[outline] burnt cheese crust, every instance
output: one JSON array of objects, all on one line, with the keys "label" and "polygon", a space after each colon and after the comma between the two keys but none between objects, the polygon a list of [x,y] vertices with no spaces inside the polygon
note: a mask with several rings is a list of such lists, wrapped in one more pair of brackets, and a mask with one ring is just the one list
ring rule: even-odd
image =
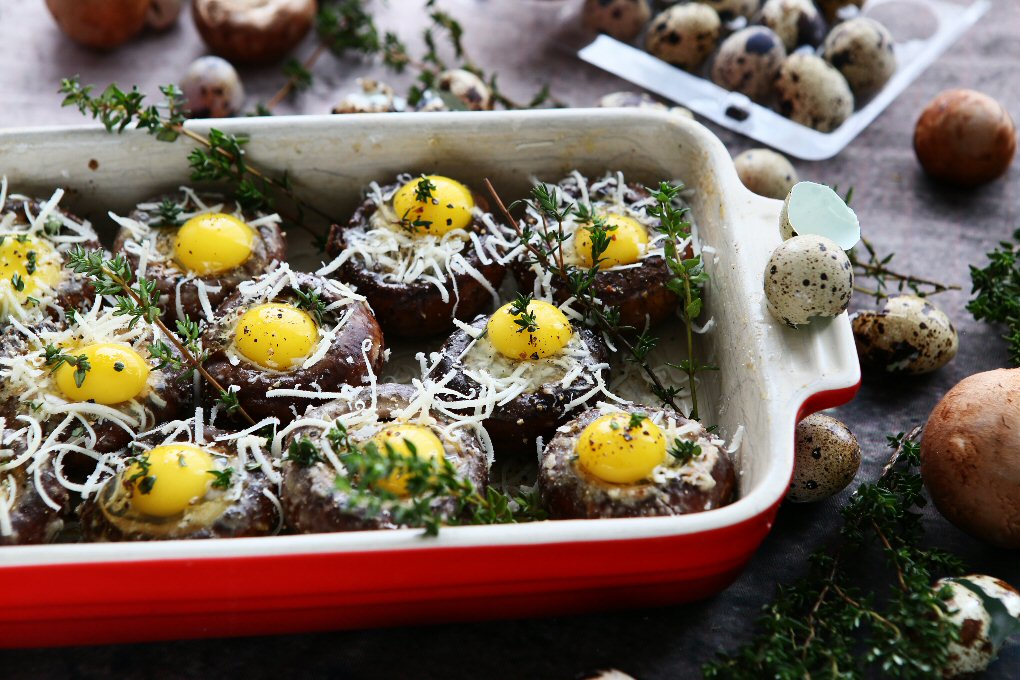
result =
[{"label": "burnt cheese crust", "polygon": [[[282,518],[276,504],[267,492],[272,493],[276,487],[260,469],[245,470],[239,460],[233,441],[221,442],[214,441],[228,432],[208,426],[203,429],[206,442],[202,447],[225,458],[226,464],[235,470],[231,487],[226,490],[210,490],[205,497],[179,515],[163,518],[141,515],[133,510],[122,472],[109,478],[95,494],[84,500],[78,509],[84,540],[94,542],[135,541],[245,537],[271,535],[282,525]],[[136,441],[147,449],[163,443],[154,434]],[[234,489],[240,487],[238,495]]]},{"label": "burnt cheese crust", "polygon": [[[679,297],[668,289],[666,284],[674,277],[662,255],[645,256],[636,266],[599,270],[592,286],[592,293],[609,308],[620,311],[620,324],[642,330],[648,325],[655,325],[675,315]],[[511,264],[513,275],[523,291],[534,291],[538,276],[534,259],[525,254]],[[561,202],[581,203],[585,197],[577,175],[571,175],[554,186],[559,193]],[[651,198],[647,189],[636,183],[626,183],[622,189],[623,205],[643,215],[643,209],[635,206]],[[616,188],[590,189],[601,182],[589,182],[588,203],[597,213]],[[552,284],[554,298],[562,305],[571,295],[561,281],[553,279]],[[648,229],[650,239],[657,234],[654,224],[645,216],[642,221]],[[530,215],[525,218],[535,229],[541,228],[534,216]],[[693,251],[689,245],[684,257],[690,257]]]},{"label": "burnt cheese crust", "polygon": [[[0,546],[48,543],[54,539],[64,526],[64,518],[70,511],[70,498],[67,489],[57,480],[51,459],[47,458],[39,463],[38,488],[35,479],[36,473],[27,470],[34,463],[26,463],[10,470],[0,472],[0,502],[5,502],[13,490],[14,504],[8,510],[11,532],[7,533],[0,531]],[[25,453],[25,441],[12,442],[11,447],[14,459]],[[60,506],[61,510],[55,510],[40,497],[39,486],[49,499]]]},{"label": "burnt cheese crust", "polygon": [[[453,328],[453,318],[465,321],[472,318],[493,301],[492,293],[470,273],[447,271],[448,299],[444,301],[442,292],[435,284],[425,281],[398,282],[387,278],[387,272],[377,265],[369,267],[356,254],[345,261],[334,274],[337,278],[354,287],[367,298],[383,330],[389,335],[412,338],[442,334]],[[348,249],[352,235],[372,230],[371,219],[380,206],[369,196],[361,204],[346,225],[335,224],[331,227],[326,248],[329,255],[335,258]],[[471,239],[458,239],[464,244],[460,253],[470,268],[478,272],[494,290],[498,289],[508,268],[489,252],[484,259]],[[493,243],[491,229],[477,216],[467,228],[498,253],[504,248]],[[395,183],[381,188],[381,195],[392,195],[403,183]],[[489,206],[482,196],[472,193],[476,206],[486,212]]]},{"label": "burnt cheese crust", "polygon": [[[89,222],[58,206],[52,210],[50,222],[41,230],[31,234],[35,238],[43,239],[49,242],[65,264],[69,253],[79,247],[90,251],[102,248],[97,234]],[[53,291],[52,298],[37,309],[39,313],[27,316],[21,320],[31,323],[47,318],[62,321],[65,309],[82,310],[88,307],[95,297],[95,291],[86,277],[62,266],[59,282]],[[4,229],[19,233],[29,233],[31,225],[27,214],[39,215],[46,201],[19,195],[12,195],[8,197],[0,219],[6,214],[14,214],[13,221]],[[7,318],[0,316],[0,327],[7,325]],[[6,238],[18,238],[9,234]],[[73,227],[65,222],[74,222]]]},{"label": "burnt cheese crust", "polygon": [[[580,337],[587,349],[584,369],[578,379],[564,388],[558,379],[549,381],[521,394],[495,409],[492,415],[483,422],[497,452],[532,456],[537,438],[547,438],[574,413],[590,402],[598,401],[598,395],[593,395],[582,404],[569,408],[569,404],[582,397],[592,389],[595,374],[600,375],[603,381],[608,380],[608,350],[601,338],[591,329],[574,326],[574,334]],[[463,356],[474,338],[463,329],[458,329],[444,343],[439,350],[441,358],[431,377],[438,380],[452,373],[446,387],[465,398],[477,396],[482,388],[473,378],[466,374]],[[488,317],[481,314],[469,324],[478,332],[486,328]],[[440,396],[455,403],[459,396]]]},{"label": "burnt cheese crust", "polygon": [[[283,465],[282,502],[289,527],[297,533],[315,533],[399,528],[386,508],[379,514],[371,515],[351,503],[349,494],[336,488],[337,470],[330,462],[320,461],[307,466],[285,458]],[[477,437],[465,427],[446,432],[442,430],[455,422],[444,415],[432,412],[436,422],[432,430],[443,442],[448,458],[460,476],[469,480],[483,493],[488,481],[488,461],[483,448]],[[415,395],[414,389],[406,385],[382,384],[377,387],[376,413],[380,422],[393,421],[395,412],[408,406]],[[306,418],[330,421],[365,406],[371,401],[371,391],[366,388],[349,400],[338,400],[307,411]],[[321,428],[310,425],[297,428],[286,436],[284,450],[292,443],[307,437],[321,445],[325,434]],[[433,508],[443,517],[451,519],[456,517],[457,503],[453,498],[433,500]]]},{"label": "burnt cheese crust", "polygon": [[[677,515],[709,510],[731,503],[736,491],[736,476],[734,466],[719,440],[712,440],[710,434],[701,426],[696,434],[699,441],[709,440],[717,443],[717,458],[708,472],[713,483],[700,486],[679,476],[660,481],[648,480],[632,484],[618,484],[605,481],[589,473],[578,463],[576,449],[582,431],[605,412],[597,407],[584,412],[558,430],[541,455],[538,480],[538,492],[543,505],[552,519],[585,519]],[[672,418],[680,425],[693,422],[674,412],[645,407],[633,407],[652,417]]]},{"label": "burnt cheese crust", "polygon": [[323,278],[308,274],[294,273],[294,280],[302,293],[316,292],[326,304],[343,303],[334,310],[324,312],[321,326],[332,328],[341,325],[324,356],[311,366],[282,371],[268,369],[248,360],[233,349],[235,329],[240,318],[250,307],[270,302],[298,304],[299,298],[293,285],[289,285],[273,298],[247,299],[241,290],[237,290],[221,304],[216,313],[216,320],[203,332],[204,346],[210,354],[204,366],[209,373],[224,386],[235,386],[240,403],[253,418],[277,417],[283,423],[291,421],[310,406],[324,401],[308,396],[269,396],[269,390],[290,389],[330,393],[338,391],[345,385],[360,386],[366,382],[370,374],[378,374],[384,360],[384,342],[382,332],[371,310],[365,302],[345,299],[340,291]]},{"label": "burnt cheese crust", "polygon": [[[180,317],[178,309],[193,320],[205,319],[211,321],[204,312],[197,280],[203,282],[210,307],[214,309],[235,290],[240,283],[268,272],[275,264],[286,260],[286,240],[279,223],[264,223],[254,228],[256,236],[253,242],[251,256],[238,267],[223,273],[198,276],[189,272],[174,260],[174,241],[179,224],[164,224],[157,208],[147,209],[136,208],[129,217],[141,225],[145,231],[141,235],[122,225],[114,241],[113,251],[126,256],[133,270],[138,268],[140,257],[139,252],[146,247],[145,241],[149,241],[161,257],[146,262],[145,278],[154,281],[159,292],[164,321],[172,327]],[[248,224],[262,216],[243,210],[216,194],[197,194],[198,198],[206,205],[224,204],[222,211],[237,216]],[[157,206],[164,200],[174,201],[186,213],[203,212],[191,193],[181,192],[176,194],[156,198],[142,206]]]}]

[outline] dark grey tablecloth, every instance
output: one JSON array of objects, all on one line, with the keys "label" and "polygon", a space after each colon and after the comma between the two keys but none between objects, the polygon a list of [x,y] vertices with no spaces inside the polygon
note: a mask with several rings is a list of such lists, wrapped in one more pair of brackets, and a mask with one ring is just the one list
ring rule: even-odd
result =
[{"label": "dark grey tablecloth", "polygon": [[[588,669],[615,667],[643,679],[689,677],[719,649],[732,648],[752,635],[752,620],[780,583],[788,583],[805,570],[805,556],[834,539],[840,525],[837,499],[815,505],[782,507],[774,530],[738,581],[713,600],[688,606],[574,617],[231,640],[217,640],[75,649],[0,652],[0,678],[71,678],[331,677],[336,678],[570,678]],[[796,164],[803,178],[855,188],[855,205],[865,232],[883,252],[895,251],[897,268],[963,286],[964,290],[936,298],[960,330],[960,355],[935,375],[908,379],[867,379],[856,401],[836,412],[857,434],[866,458],[857,482],[874,478],[887,456],[885,436],[921,424],[943,393],[966,375],[1007,365],[1000,329],[975,323],[964,310],[969,290],[968,264],[984,262],[984,253],[1020,225],[1020,172],[1015,165],[1005,178],[972,192],[931,184],[920,171],[911,148],[913,125],[925,103],[944,88],[973,86],[1001,100],[1016,117],[1020,116],[1020,2],[995,0],[991,11],[835,160]],[[177,79],[187,63],[204,51],[189,20],[167,35],[146,38],[108,56],[84,52],[61,38],[38,0],[3,0],[0,14],[0,127],[80,121],[75,113],[59,110],[55,86],[60,77],[80,71],[85,82],[139,83],[145,89]],[[586,105],[626,84],[582,64],[545,43],[555,27],[548,25],[550,1],[452,0],[446,4],[468,24],[467,46],[479,63],[498,70],[511,94],[525,100],[536,85],[550,78],[557,96],[573,105]],[[990,573],[1020,586],[1020,555],[983,546],[929,511],[927,525],[932,543],[957,551],[976,572]],[[367,67],[354,59],[338,63],[327,56],[312,91],[280,111],[325,112]],[[419,32],[417,1],[392,0],[380,10],[383,20],[408,35]],[[267,100],[281,79],[275,68],[243,72],[253,97]],[[1020,643],[1013,640],[987,678],[1020,678]],[[747,140],[714,128],[734,153],[752,145]]]}]

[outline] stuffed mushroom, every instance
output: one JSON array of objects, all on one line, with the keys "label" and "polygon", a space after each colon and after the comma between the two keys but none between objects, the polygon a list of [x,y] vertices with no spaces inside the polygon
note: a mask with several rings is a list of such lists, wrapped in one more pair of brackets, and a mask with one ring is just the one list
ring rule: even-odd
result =
[{"label": "stuffed mushroom", "polygon": [[103,483],[97,492],[86,497],[78,510],[83,537],[89,541],[134,541],[262,536],[276,533],[282,525],[282,512],[274,490],[279,479],[265,453],[259,458],[251,454],[253,450],[267,450],[266,439],[253,435],[245,437],[208,426],[197,429],[192,421],[172,421],[132,442],[131,456],[125,458],[121,469]]},{"label": "stuffed mushroom", "polygon": [[165,320],[173,327],[173,320],[188,318],[212,321],[215,307],[232,293],[240,283],[267,272],[278,262],[285,260],[286,246],[278,215],[256,214],[243,210],[239,204],[225,202],[221,196],[197,193],[183,186],[178,194],[139,204],[129,217],[112,216],[121,228],[114,243],[114,251],[123,254],[134,268],[156,283]]},{"label": "stuffed mushroom", "polygon": [[552,519],[581,519],[673,515],[704,511],[720,507],[732,501],[736,488],[736,473],[722,440],[710,433],[698,421],[690,421],[673,411],[632,405],[626,408],[611,406],[589,409],[558,430],[541,455],[539,467],[538,490],[541,501]]},{"label": "stuffed mushroom", "polygon": [[419,337],[449,332],[455,319],[469,320],[488,305],[498,304],[497,290],[505,275],[513,233],[486,211],[486,200],[456,180],[436,175],[422,176],[399,175],[396,183],[383,187],[372,183],[365,199],[346,226],[333,225],[326,250],[335,259],[319,273],[333,274],[366,297],[386,333],[406,337]]},{"label": "stuffed mushroom", "polygon": [[255,419],[274,417],[284,423],[292,420],[310,405],[334,398],[336,391],[347,385],[359,386],[378,373],[384,358],[383,336],[372,311],[363,298],[339,282],[312,275],[295,272],[285,263],[259,279],[243,283],[218,308],[215,321],[204,331],[204,346],[209,355],[204,367],[224,388],[232,391],[245,411]]},{"label": "stuffed mushroom", "polygon": [[82,310],[91,302],[95,292],[84,276],[74,273],[65,266],[69,254],[77,247],[93,250],[100,248],[98,237],[91,224],[58,207],[64,191],[58,190],[47,202],[18,194],[6,196],[6,181],[0,189],[0,326],[6,326],[10,320],[31,324],[47,319],[61,320],[67,310]]},{"label": "stuffed mushroom", "polygon": [[[421,399],[422,395],[407,385],[384,384],[354,392],[347,397],[313,408],[280,435],[284,441],[282,500],[290,528],[298,533],[311,533],[399,528],[400,524],[393,512],[395,505],[407,502],[410,495],[405,477],[398,471],[376,483],[391,496],[378,513],[370,512],[355,501],[350,491],[337,484],[337,478],[349,479],[358,469],[345,464],[351,446],[363,447],[371,443],[377,452],[387,448],[405,457],[415,456],[420,459],[444,457],[451,464],[456,475],[471,482],[479,490],[487,485],[489,458],[474,426],[460,422]],[[432,508],[447,521],[456,521],[458,503],[451,497],[438,497],[431,501]]]},{"label": "stuffed mushroom", "polygon": [[0,545],[36,544],[50,542],[61,531],[70,508],[70,497],[67,489],[59,482],[49,453],[41,445],[42,435],[28,423],[22,422],[18,428],[0,428]]},{"label": "stuffed mushroom", "polygon": [[608,350],[597,334],[589,329],[573,325],[560,308],[548,302],[521,297],[505,305],[490,316],[480,315],[469,325],[464,323],[442,346],[433,366],[427,371],[426,379],[443,386],[439,399],[449,402],[450,409],[484,419],[483,424],[497,452],[532,454],[537,437],[548,437],[577,410],[602,398],[613,399],[606,386],[609,375]]},{"label": "stuffed mushroom", "polygon": [[[97,455],[121,450],[135,434],[190,410],[191,382],[181,359],[157,325],[118,314],[118,309],[106,307],[100,297],[89,311],[76,314],[65,327],[48,322],[32,328],[17,326],[9,328],[0,339],[0,414],[12,423],[19,419],[35,423],[43,435],[62,442],[77,441],[79,446],[63,462],[76,475],[88,476],[94,469]],[[166,352],[154,352],[154,347],[163,347]]]},{"label": "stuffed mushroom", "polygon": [[[590,181],[577,171],[549,189],[558,209],[567,214],[560,224],[551,224],[537,209],[529,208],[524,220],[532,227],[531,245],[558,247],[564,263],[583,269],[593,267],[591,214],[603,219],[610,242],[601,256],[592,289],[593,295],[608,307],[619,311],[621,324],[639,329],[656,324],[672,316],[677,308],[678,298],[666,285],[673,277],[664,256],[665,235],[659,231],[660,221],[646,212],[656,201],[641,184],[626,182],[622,173],[610,173],[596,181]],[[540,297],[550,295],[563,303],[571,296],[562,282],[547,276],[535,258],[526,253],[513,264],[513,272],[521,288]],[[561,231],[568,237],[558,246],[554,242]],[[693,251],[687,243],[686,258]]]}]

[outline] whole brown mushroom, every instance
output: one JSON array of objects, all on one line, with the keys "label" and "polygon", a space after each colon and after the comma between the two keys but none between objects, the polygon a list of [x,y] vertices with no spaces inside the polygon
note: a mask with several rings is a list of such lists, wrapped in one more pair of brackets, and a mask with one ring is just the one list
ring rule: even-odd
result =
[{"label": "whole brown mushroom", "polygon": [[921,475],[936,507],[948,520],[968,533],[993,545],[1014,549],[1020,548],[1020,369],[999,369],[973,375],[960,382],[947,393],[931,412],[921,441]]},{"label": "whole brown mushroom", "polygon": [[192,12],[196,26],[203,40],[212,51],[235,63],[269,63],[281,59],[300,43],[312,26],[317,8],[315,0],[194,0]]},{"label": "whole brown mushroom", "polygon": [[46,0],[46,4],[62,32],[81,45],[102,50],[115,48],[138,34],[144,26],[149,8],[150,0]]},{"label": "whole brown mushroom", "polygon": [[973,90],[957,89],[942,92],[926,106],[916,125],[914,139],[915,153],[925,172],[935,179],[966,187],[984,184],[1004,174],[1010,165],[1016,150],[1017,137],[1015,124],[1004,107],[993,98]]}]

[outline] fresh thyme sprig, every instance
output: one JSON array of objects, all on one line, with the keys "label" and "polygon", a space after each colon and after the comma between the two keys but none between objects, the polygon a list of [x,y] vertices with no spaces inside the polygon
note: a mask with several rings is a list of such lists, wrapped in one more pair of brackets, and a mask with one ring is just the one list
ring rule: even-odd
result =
[{"label": "fresh thyme sprig", "polygon": [[299,288],[294,288],[293,291],[297,299],[295,306],[300,309],[307,311],[314,319],[319,326],[323,325],[327,314],[327,303],[315,290],[304,291]]},{"label": "fresh thyme sprig", "polygon": [[129,327],[134,327],[141,319],[154,324],[176,349],[176,354],[160,340],[149,346],[150,354],[157,360],[159,367],[184,365],[193,370],[197,370],[204,380],[213,387],[228,412],[237,412],[250,424],[256,423],[239,403],[235,394],[222,386],[203,366],[205,356],[199,349],[200,330],[198,324],[187,319],[177,323],[178,336],[162,322],[155,283],[140,277],[136,278],[123,254],[108,260],[101,249],[88,250],[78,244],[67,256],[66,267],[91,279],[94,288],[99,295],[110,295],[114,297],[116,306],[114,314],[130,317]]},{"label": "fresh thyme sprig", "polygon": [[657,190],[649,190],[656,203],[647,209],[647,214],[659,219],[661,232],[667,237],[664,243],[664,259],[674,277],[667,284],[667,288],[680,298],[680,311],[685,327],[687,357],[669,365],[679,369],[687,376],[692,405],[690,419],[699,420],[696,374],[700,371],[717,369],[714,365],[700,363],[696,360],[693,338],[693,325],[703,309],[702,289],[710,278],[704,269],[700,254],[695,254],[688,258],[680,250],[681,244],[690,239],[691,226],[686,217],[689,208],[676,206],[676,200],[682,188],[663,181]]},{"label": "fresh thyme sprig", "polygon": [[75,369],[73,376],[77,387],[81,388],[91,367],[87,354],[82,354],[76,355],[65,353],[62,348],[56,347],[52,345],[47,345],[43,350],[44,363],[52,372],[56,372],[62,365],[66,364],[74,367]]},{"label": "fresh thyme sprig", "polygon": [[970,266],[970,273],[972,284],[972,298],[966,307],[976,320],[1006,325],[1007,331],[1003,337],[1007,340],[1010,363],[1015,366],[1020,366],[1020,263],[1017,258],[1020,253],[1020,228],[1013,233],[1013,241],[1001,241],[998,247],[987,254],[988,262],[984,268]]},{"label": "fresh thyme sprig", "polygon": [[[948,644],[959,638],[959,628],[945,616],[944,593],[932,592],[931,585],[937,576],[963,573],[961,560],[944,551],[922,547],[923,531],[919,510],[926,502],[919,473],[920,453],[918,428],[908,434],[888,438],[894,451],[877,482],[862,484],[840,511],[844,519],[840,546],[819,550],[810,557],[810,572],[792,586],[780,587],[775,601],[766,607],[758,623],[761,633],[745,646],[703,666],[705,678],[863,678],[870,669],[901,678],[938,678],[948,659]],[[892,572],[892,585],[887,593],[868,593],[857,584],[862,562],[877,548],[882,553],[880,562]]]},{"label": "fresh thyme sprig", "polygon": [[[425,535],[435,536],[444,524],[491,524],[544,519],[545,515],[534,493],[512,497],[490,486],[482,493],[471,480],[461,477],[452,462],[445,457],[418,457],[412,442],[404,440],[411,455],[407,457],[390,446],[381,451],[373,442],[357,444],[342,424],[338,423],[326,435],[346,472],[336,478],[336,487],[348,496],[348,504],[372,517],[388,514],[394,523],[401,526],[425,528]],[[291,441],[286,458],[305,467],[325,460],[315,443],[307,436]],[[398,495],[384,486],[383,481],[400,478],[408,491],[406,496]],[[454,500],[453,512],[448,508],[448,500]]]},{"label": "fresh thyme sprig", "polygon": [[[647,361],[648,354],[655,345],[655,339],[643,332],[632,342],[619,322],[619,310],[608,308],[595,297],[592,287],[600,270],[598,265],[609,241],[605,236],[608,227],[594,213],[589,206],[580,206],[570,203],[561,208],[557,190],[542,183],[533,188],[531,206],[556,226],[535,231],[530,225],[521,226],[504,203],[489,180],[485,178],[484,183],[500,212],[538,265],[565,285],[586,321],[608,336],[638,364],[650,382],[652,390],[664,405],[679,413],[684,413],[677,401],[681,390],[673,386],[666,386]],[[588,220],[592,244],[592,266],[585,268],[567,264],[563,259],[562,245],[570,236],[563,230],[563,222],[572,215],[582,220]],[[692,300],[696,286],[703,285],[705,279],[700,279],[694,271],[689,270]],[[692,382],[692,419],[697,417],[696,393]],[[678,260],[669,266],[683,267],[683,261]],[[671,221],[677,216],[672,211],[667,215]],[[679,192],[680,188],[664,184],[672,190]],[[670,221],[676,229],[681,223]]]},{"label": "fresh thyme sprig", "polygon": [[512,301],[510,312],[514,318],[514,322],[518,327],[517,332],[533,334],[539,329],[535,313],[529,311],[529,306],[533,300],[532,294],[523,294],[518,292],[516,298]]},{"label": "fresh thyme sprig", "polygon": [[211,484],[212,488],[223,490],[229,489],[233,483],[233,479],[234,469],[231,467],[227,467],[221,470],[213,469],[207,470],[207,474],[211,474],[214,478]]},{"label": "fresh thyme sprig", "polygon": [[701,455],[702,451],[701,447],[692,441],[677,438],[666,452],[682,465],[688,464]]},{"label": "fresh thyme sprig", "polygon": [[200,145],[188,155],[193,180],[229,180],[237,183],[237,197],[244,207],[253,209],[271,206],[274,202],[271,192],[276,191],[290,199],[299,210],[299,215],[291,220],[300,227],[305,228],[302,216],[307,209],[332,223],[337,221],[324,211],[302,200],[296,193],[288,175],[275,176],[252,165],[246,158],[245,146],[248,140],[245,136],[229,134],[213,128],[207,137],[185,127],[181,90],[173,85],[159,87],[165,101],[155,105],[145,105],[145,96],[135,87],[126,92],[111,84],[99,95],[94,95],[92,86],[81,86],[79,76],[62,80],[59,92],[65,96],[61,106],[74,106],[82,113],[102,122],[109,132],[120,132],[133,123],[161,141],[172,142],[183,136]]},{"label": "fresh thyme sprig", "polygon": [[[862,257],[856,246],[847,253],[853,268],[855,282],[854,291],[873,297],[877,303],[895,294],[901,294],[905,291],[909,291],[915,295],[922,297],[933,295],[950,290],[960,290],[959,286],[945,284],[892,270],[889,265],[896,254],[879,255],[876,249],[868,239],[862,236],[859,244],[865,251]],[[851,204],[855,189],[851,186],[842,198],[848,207]],[[874,288],[868,288],[857,283],[863,280],[871,280],[874,284]],[[832,185],[833,191],[839,193],[839,185]]]}]

